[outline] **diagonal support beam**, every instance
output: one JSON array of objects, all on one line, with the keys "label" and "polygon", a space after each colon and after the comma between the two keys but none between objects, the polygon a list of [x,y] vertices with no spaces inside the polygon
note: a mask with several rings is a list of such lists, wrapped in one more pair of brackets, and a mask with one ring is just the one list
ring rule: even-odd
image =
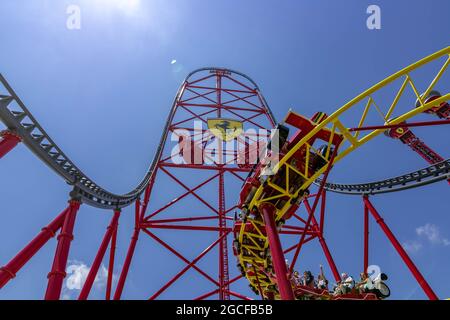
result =
[{"label": "diagonal support beam", "polygon": [[[155,235],[148,230],[147,229],[143,229],[144,232],[163,246],[184,262],[189,265],[191,262],[177,251],[165,242]],[[208,280],[218,286],[219,286],[219,283],[194,264],[192,267],[194,269]]]},{"label": "diagonal support beam", "polygon": [[[200,189],[202,187],[219,176],[219,172],[191,189],[188,189],[185,193],[169,202],[167,204],[155,211],[144,219],[147,221],[150,220],[150,219],[164,210],[168,208],[184,198],[188,195],[190,194],[194,194],[196,190]],[[166,170],[162,169],[166,174]]]},{"label": "diagonal support beam", "polygon": [[15,277],[17,273],[51,238],[55,236],[56,232],[61,228],[64,222],[66,214],[71,209],[68,207],[60,213],[52,222],[42,229],[42,231],[26,246],[6,265],[0,269],[0,289],[10,280]]},{"label": "diagonal support beam", "polygon": [[[17,146],[17,144],[21,142],[22,138],[13,132],[8,130],[6,130],[0,132],[0,138],[1,136],[0,143],[0,159],[8,153]],[[1,104],[1,99],[0,102]]]},{"label": "diagonal support beam", "polygon": [[[312,216],[312,225],[313,229],[317,232],[317,235],[323,251],[325,255],[330,268],[332,270],[335,281],[339,281],[340,280],[340,276],[336,265],[323,235],[323,231],[319,229],[319,226],[316,219],[315,218],[313,214]],[[305,206],[309,214],[312,214],[312,209],[307,199],[304,200]]]},{"label": "diagonal support beam", "polygon": [[115,210],[109,226],[108,227],[96,256],[93,262],[85,282],[79,296],[78,300],[86,300],[88,297],[98,272],[100,266],[105,254],[113,233],[116,230],[118,221],[120,214],[121,210]]},{"label": "diagonal support beam", "polygon": [[[315,198],[313,206],[304,227],[307,231],[310,227],[310,225],[320,198],[322,198],[318,195],[322,195],[323,190],[333,163],[335,158],[337,154],[337,151],[339,146],[336,146],[330,159],[327,165],[327,167],[324,173],[324,176],[321,182],[319,189]],[[303,243],[305,239],[306,233],[303,233],[297,246],[290,268],[290,272],[292,272],[301,249]]]},{"label": "diagonal support beam", "polygon": [[365,205],[374,218],[388,238],[393,246],[407,266],[413,275],[416,280],[430,300],[437,300],[439,299],[423,276],[397,239],[373,205],[369,200],[368,196],[364,196],[363,199]]},{"label": "diagonal support beam", "polygon": [[[192,267],[196,268],[195,267],[195,264],[202,258],[221,241],[228,233],[229,232],[225,233],[220,237],[216,240],[209,246],[199,255],[193,260],[165,285],[153,295],[148,299],[150,300],[154,300],[186,272]],[[157,238],[156,235],[155,238]],[[151,234],[150,232],[149,235]]]},{"label": "diagonal support beam", "polygon": [[175,181],[185,189],[188,191],[201,202],[207,206],[210,209],[217,214],[219,214],[218,210],[213,207],[203,199],[199,196],[191,189],[182,182],[167,170],[164,167],[160,166],[160,169]]}]

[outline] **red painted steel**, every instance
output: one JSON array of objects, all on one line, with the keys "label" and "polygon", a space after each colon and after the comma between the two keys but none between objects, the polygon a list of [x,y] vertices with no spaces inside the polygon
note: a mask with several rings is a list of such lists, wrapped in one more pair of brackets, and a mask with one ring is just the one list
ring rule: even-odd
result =
[{"label": "red painted steel", "polygon": [[340,281],[340,276],[338,270],[331,253],[323,235],[323,230],[320,229],[318,224],[313,214],[312,208],[311,207],[308,201],[308,199],[305,199],[304,202],[306,208],[308,212],[312,217],[312,227],[315,232],[316,232],[318,239],[326,258],[330,268],[336,281]]},{"label": "red painted steel", "polygon": [[[137,242],[139,238],[140,226],[140,222],[142,215],[141,210],[144,210],[145,207],[141,207],[140,198],[135,203],[135,227],[127,253],[124,263],[117,285],[115,293],[113,299],[118,301],[121,297],[125,283],[126,278],[128,274],[129,269],[134,252]],[[147,196],[147,191],[146,194]]]},{"label": "red painted steel", "polygon": [[[427,122],[423,122],[409,123],[403,122],[399,124],[391,126],[385,126],[390,128],[386,132],[385,130],[385,135],[393,139],[397,139],[407,146],[419,155],[426,161],[430,164],[435,164],[444,161],[444,158],[442,157],[430,147],[423,141],[416,136],[409,128],[413,126],[429,126],[439,124],[450,124],[450,119],[447,120],[444,120]],[[450,184],[450,179],[447,179],[448,183]]]},{"label": "red painted steel", "polygon": [[45,296],[45,300],[59,300],[64,279],[66,275],[66,268],[71,241],[73,240],[73,230],[77,212],[81,203],[77,200],[69,200],[69,210],[67,211],[61,231],[58,237],[58,243],[55,254],[52,269],[48,276],[48,284]]},{"label": "red painted steel", "polygon": [[112,284],[114,270],[115,258],[115,254],[117,238],[118,222],[117,222],[112,235],[110,246],[110,252],[109,259],[108,272],[106,289],[105,298],[107,300],[111,300]]},{"label": "red painted steel", "polygon": [[[165,129],[153,173],[141,199],[135,200],[135,227],[113,298],[117,300],[121,298],[140,234],[144,233],[185,264],[181,270],[167,280],[161,288],[153,288],[151,299],[156,299],[170,287],[175,285],[186,272],[192,270],[213,285],[214,289],[195,298],[200,300],[213,297],[226,300],[232,297],[249,300],[247,296],[232,290],[231,286],[244,277],[240,275],[230,278],[228,247],[229,236],[234,230],[228,223],[237,207],[236,203],[229,205],[226,200],[238,198],[240,185],[254,165],[249,163],[239,164],[233,163],[239,159],[249,159],[248,151],[227,150],[227,144],[204,128],[198,129],[194,123],[194,119],[206,126],[210,118],[224,118],[239,121],[247,129],[270,129],[274,127],[274,120],[255,84],[239,74],[220,69],[211,69],[192,74],[183,83],[177,95]],[[316,194],[306,196],[304,202],[308,217],[303,218],[294,211],[292,215],[303,226],[285,225],[278,231],[274,218],[275,208],[269,204],[264,204],[260,207],[266,226],[266,231],[281,299],[295,299],[288,276],[293,269],[303,245],[318,238],[335,279],[339,280],[339,272],[324,237],[326,194],[324,186],[331,168],[329,164]],[[48,276],[48,285],[45,298],[53,301],[60,298],[76,215],[81,203],[73,198],[65,210],[46,227],[6,265],[0,269],[0,289],[10,280],[57,231],[61,229],[51,271]],[[80,300],[87,299],[109,244],[110,245],[108,276],[105,295],[107,300],[111,299],[118,223],[120,212],[116,209],[105,234],[79,297]],[[435,294],[367,197],[364,196],[364,269],[367,270],[369,259],[369,211],[376,220],[430,299],[438,299]],[[386,129],[392,133],[403,128],[400,135],[393,137],[399,139],[432,163],[444,160],[415,137],[408,128],[446,124],[450,123],[447,104],[443,113],[437,115],[444,120],[372,127],[350,128],[350,132],[363,130]],[[199,246],[200,254],[192,260],[176,248],[176,244],[170,246],[164,239],[164,235],[155,234],[158,230],[176,232],[188,231],[217,233],[217,239],[212,243],[192,243]],[[0,132],[0,158],[9,152],[22,140],[10,130]],[[171,195],[172,200],[161,206],[152,205],[154,188],[159,187],[161,178],[169,178],[168,188],[164,192]],[[170,135],[175,135],[178,129],[189,133],[187,137],[178,137],[180,146],[184,140],[186,150],[179,150],[184,162],[173,161],[174,154],[170,153],[174,145],[169,143]],[[234,142],[248,148],[255,145],[262,136],[250,131],[244,138],[235,138]],[[201,266],[199,262],[212,250],[218,250],[218,258],[213,271]],[[279,235],[299,236],[299,243],[283,250]],[[205,154],[213,151],[208,142],[218,141],[216,151],[219,161],[208,162]],[[183,202],[190,198],[203,206],[203,211],[190,210],[191,202]],[[176,216],[170,211],[177,205],[184,206],[182,217]],[[284,255],[294,250],[294,256],[289,269],[285,262]],[[314,214],[320,200],[320,217],[317,221]],[[202,195],[201,188],[208,189],[209,197]],[[336,146],[330,160],[331,164],[338,150]],[[307,200],[315,196],[312,208]],[[181,195],[175,192],[176,187],[184,191]],[[261,294],[261,287],[258,279],[258,289]],[[197,142],[202,136],[206,141]],[[228,183],[233,178],[235,183]],[[194,152],[201,150],[200,155]],[[209,177],[201,177],[209,173]],[[198,181],[190,181],[198,177]]]},{"label": "red painted steel", "polygon": [[37,252],[48,242],[48,240],[55,236],[56,232],[60,229],[64,222],[66,214],[71,209],[68,207],[59,214],[50,224],[43,228],[41,232],[26,246],[7,264],[4,267],[0,268],[0,289],[11,279],[15,277],[17,273],[34,255]]},{"label": "red painted steel", "polygon": [[439,125],[450,124],[450,119],[446,119],[448,120],[427,121],[418,122],[404,123],[388,125],[373,126],[369,126],[353,128],[347,129],[351,132],[360,131],[369,131],[379,129],[386,129],[408,127],[415,127],[432,126]]},{"label": "red painted steel", "polygon": [[288,270],[280,241],[277,230],[277,227],[275,223],[275,219],[276,209],[274,205],[269,203],[264,203],[260,205],[259,209],[262,214],[265,223],[265,227],[267,234],[273,265],[280,294],[282,300],[295,300],[290,281],[288,277]]},{"label": "red painted steel", "polygon": [[193,260],[185,267],[174,277],[153,295],[151,296],[149,300],[153,300],[155,299],[179,278],[192,267],[204,256],[219,243],[221,242],[224,237],[228,234],[226,233],[225,233],[215,241],[209,246],[199,255]]},{"label": "red painted steel", "polygon": [[3,137],[0,141],[0,159],[13,149],[22,140],[20,136],[17,135],[11,131],[7,130],[3,130],[5,131],[0,132],[0,137]]},{"label": "red painted steel", "polygon": [[[138,237],[141,231],[145,233],[160,244],[177,258],[182,260],[189,266],[191,261],[187,260],[176,248],[176,244],[168,244],[150,231],[157,230],[170,230],[174,232],[186,232],[191,231],[217,233],[220,240],[216,249],[219,254],[215,270],[204,270],[194,264],[190,267],[217,285],[217,290],[213,291],[217,298],[227,300],[236,291],[231,289],[228,250],[231,227],[226,223],[233,218],[227,215],[237,208],[235,202],[231,207],[224,198],[236,199],[240,191],[233,180],[242,181],[253,165],[235,165],[239,154],[236,150],[230,150],[228,145],[216,137],[218,161],[207,163],[203,153],[211,151],[211,146],[199,143],[202,134],[208,134],[206,126],[209,118],[223,118],[240,121],[246,130],[250,128],[259,129],[272,129],[275,123],[264,101],[255,85],[240,75],[224,70],[217,69],[192,75],[182,84],[174,104],[174,108],[168,120],[167,130],[164,134],[163,152],[159,158],[151,183],[147,187],[140,213],[139,226],[135,230],[113,299],[120,299]],[[176,129],[182,129],[190,135],[183,154],[183,160],[195,160],[191,162],[174,162],[172,153],[167,153],[174,147],[167,142],[171,135],[175,135]],[[174,187],[166,190],[167,194],[173,194],[172,200],[161,206],[152,205],[151,194],[160,181],[168,178]],[[205,207],[202,212],[186,210],[186,214],[182,217],[173,215],[171,210],[178,206],[192,206],[192,199]],[[166,285],[155,293],[152,298],[159,297],[158,291],[177,285],[178,277],[172,277]],[[209,177],[204,178],[193,186],[192,180],[209,173]],[[247,136],[250,141],[255,141],[259,136],[252,132]],[[195,126],[194,119],[203,124],[203,128],[199,129]],[[204,189],[209,189],[209,196],[205,197],[200,192]],[[201,248],[208,244],[199,242],[192,245]],[[196,150],[202,150],[201,157],[192,153]],[[184,190],[182,194],[172,191],[180,188]],[[247,145],[239,138],[235,140],[242,145]],[[203,138],[215,137],[211,133]],[[182,176],[178,173],[180,169],[184,171]],[[286,231],[286,233],[299,233],[296,231]],[[212,200],[215,193],[217,200]],[[160,277],[168,277],[163,273]]]},{"label": "red painted steel", "polygon": [[368,209],[366,205],[364,205],[364,254],[364,258],[363,269],[366,273],[367,272],[369,264],[369,214]]},{"label": "red painted steel", "polygon": [[95,279],[97,275],[99,268],[106,252],[108,246],[111,240],[111,238],[117,227],[118,220],[120,215],[121,210],[115,210],[113,217],[109,226],[108,227],[96,256],[89,271],[88,275],[80,293],[78,300],[86,300],[88,297]]},{"label": "red painted steel", "polygon": [[[317,195],[324,195],[323,190],[324,190],[324,186],[326,182],[330,171],[332,167],[331,163],[332,164],[336,155],[339,146],[337,145],[333,152],[331,156],[328,164],[318,190]],[[307,232],[303,232],[301,236],[295,251],[293,259],[290,266],[290,272],[292,272],[299,255],[301,248],[304,243]],[[310,213],[308,214],[308,218],[305,223],[305,230],[308,230],[309,228],[317,206],[319,201],[320,196],[316,196]],[[325,203],[323,203],[323,208],[325,207]]]},{"label": "red painted steel", "polygon": [[219,249],[219,281],[220,285],[219,290],[219,300],[230,300],[230,294],[228,282],[229,282],[229,268],[228,253],[227,238],[223,237],[226,232],[227,226],[227,222],[225,214],[226,209],[225,206],[224,176],[224,172],[221,172],[219,178],[219,235],[222,239],[219,244],[220,248]]},{"label": "red painted steel", "polygon": [[423,290],[430,300],[438,300],[437,296],[411,259],[397,239],[378,212],[369,200],[368,196],[364,196],[363,199],[365,205],[382,229],[388,238],[407,266]]}]

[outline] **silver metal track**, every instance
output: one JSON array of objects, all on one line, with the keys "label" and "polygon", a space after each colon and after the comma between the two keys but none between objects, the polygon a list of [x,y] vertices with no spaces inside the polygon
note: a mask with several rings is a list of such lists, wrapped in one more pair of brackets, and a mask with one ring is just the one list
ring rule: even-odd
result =
[{"label": "silver metal track", "polygon": [[[168,134],[170,119],[172,119],[176,109],[177,102],[182,93],[183,85],[179,89],[172,104],[168,119],[166,122],[156,153],[148,170],[141,182],[131,191],[121,195],[110,192],[100,186],[82,172],[58,146],[50,137],[41,126],[2,75],[0,73],[0,81],[8,92],[8,95],[0,95],[0,119],[6,126],[10,130],[15,132],[21,137],[24,144],[42,161],[69,184],[74,186],[83,203],[96,207],[106,209],[122,208],[132,204],[144,191],[151,180],[156,168],[158,162],[161,157]],[[227,69],[221,68],[210,67],[196,70],[190,73],[182,83],[188,82],[191,76],[196,73],[205,71],[213,72],[217,70],[228,72],[245,78],[254,86],[263,103],[274,123],[276,122],[273,115],[259,89],[255,82],[250,78],[242,73]]]},{"label": "silver metal track", "polygon": [[[0,73],[0,81],[8,91],[9,95],[0,95],[0,119],[8,129],[14,131],[23,139],[23,143],[42,161],[69,184],[75,187],[83,203],[96,207],[106,209],[121,208],[130,205],[142,194],[152,178],[166,142],[170,121],[173,117],[177,102],[182,93],[182,85],[178,91],[174,100],[155,155],[147,172],[141,182],[130,192],[121,195],[113,193],[101,187],[83,173],[57,145],[43,129],[8,83]],[[450,159],[423,169],[385,180],[374,182],[354,184],[326,183],[324,188],[328,191],[350,195],[377,194],[404,190],[421,186],[450,178]],[[199,72],[206,71],[214,72],[216,70],[226,71],[244,77],[253,84],[270,116],[276,124],[276,120],[255,82],[250,78],[242,73],[227,69],[210,67],[199,69],[192,72],[187,76],[183,83],[188,81],[192,75]],[[321,183],[319,178],[314,184]],[[14,107],[10,106],[15,100]]]},{"label": "silver metal track", "polygon": [[[450,178],[450,159],[448,159],[425,168],[398,176],[380,181],[356,184],[326,183],[323,187],[328,191],[350,195],[363,195],[365,194],[370,195],[400,191],[418,187],[437,182]],[[315,181],[316,186],[320,184],[321,180],[319,179]]]}]

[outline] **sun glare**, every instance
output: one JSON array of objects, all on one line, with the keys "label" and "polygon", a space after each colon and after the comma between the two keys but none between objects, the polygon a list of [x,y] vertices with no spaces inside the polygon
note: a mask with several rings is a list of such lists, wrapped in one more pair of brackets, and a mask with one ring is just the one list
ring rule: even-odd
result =
[{"label": "sun glare", "polygon": [[132,14],[138,11],[140,7],[141,1],[142,0],[96,0],[97,5],[99,5],[104,9],[114,10],[118,10],[123,12],[127,14]]},{"label": "sun glare", "polygon": [[113,0],[118,8],[118,9],[123,10],[127,12],[132,12],[138,9],[140,5],[140,0]]}]

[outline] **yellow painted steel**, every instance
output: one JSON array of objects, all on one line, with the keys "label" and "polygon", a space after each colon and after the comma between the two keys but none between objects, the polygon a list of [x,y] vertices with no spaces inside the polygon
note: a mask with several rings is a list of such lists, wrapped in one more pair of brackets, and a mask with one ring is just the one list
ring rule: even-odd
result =
[{"label": "yellow painted steel", "polygon": [[[354,126],[347,126],[341,116],[349,112],[354,113],[362,112],[356,129],[363,127],[370,109],[373,105],[383,120],[382,125],[391,125],[398,124],[419,114],[442,102],[450,100],[450,95],[447,88],[440,88],[448,91],[439,98],[425,104],[424,100],[441,78],[450,63],[450,47],[447,47],[401,70],[378,83],[348,102],[324,120],[323,114],[318,116],[319,123],[294,146],[287,153],[275,166],[273,170],[276,173],[283,169],[285,170],[285,187],[280,187],[268,179],[267,185],[261,185],[256,192],[248,207],[249,212],[264,202],[288,196],[290,200],[298,199],[319,176],[323,174],[329,165],[333,165],[350,153],[385,131],[387,129],[377,129],[367,132],[357,131],[354,135],[347,129]],[[262,218],[258,221],[248,216],[247,221],[253,225],[253,232],[246,231],[244,222],[242,224],[239,233],[240,252],[238,256],[239,263],[243,266],[245,272],[249,262],[248,270],[256,270],[260,286],[265,290],[274,291],[272,286],[277,285],[268,274],[257,265],[261,264],[265,269],[270,263],[270,258],[261,254],[264,250],[268,251],[268,241],[261,229],[265,228]],[[443,65],[429,84],[423,95],[420,94],[409,73],[431,62],[444,57],[448,57]],[[307,142],[317,134],[322,130],[327,130],[332,134],[327,144],[326,156],[320,155],[326,163],[315,172],[308,172],[311,159],[311,152],[316,150]],[[374,93],[403,77],[404,79],[385,115],[373,99]],[[400,99],[409,85],[420,104],[416,109],[414,101],[410,104],[414,107],[394,118],[390,119],[397,107]],[[289,163],[294,154],[302,147],[306,149],[306,159],[305,172],[301,172]],[[336,134],[342,135],[343,140],[335,157],[333,163],[329,163],[330,152],[333,138]],[[292,171],[304,178],[301,185],[292,185],[288,174]],[[277,223],[292,205],[289,200],[281,208],[277,209],[276,219]],[[246,272],[246,277],[253,286],[258,288],[256,275],[249,276]],[[264,191],[268,186],[278,193],[268,197],[264,197]],[[362,110],[357,104],[367,99],[365,106]],[[254,245],[244,244],[244,237],[250,239]],[[264,245],[257,244],[254,238],[264,241]],[[244,255],[244,250],[249,254]],[[291,187],[295,188],[293,193]]]}]

